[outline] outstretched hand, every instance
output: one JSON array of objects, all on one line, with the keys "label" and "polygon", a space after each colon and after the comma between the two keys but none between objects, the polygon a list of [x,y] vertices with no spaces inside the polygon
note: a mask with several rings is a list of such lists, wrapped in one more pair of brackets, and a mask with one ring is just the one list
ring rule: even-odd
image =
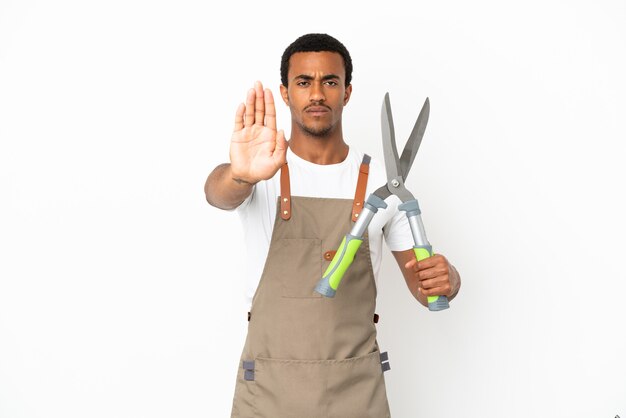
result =
[{"label": "outstretched hand", "polygon": [[234,131],[231,138],[230,152],[231,168],[234,179],[253,184],[259,181],[271,178],[286,161],[286,153],[288,145],[282,130],[277,132],[276,127],[276,114],[273,96],[269,89],[264,90],[261,82],[256,81],[253,89],[248,90],[246,102],[239,105],[236,112]]}]

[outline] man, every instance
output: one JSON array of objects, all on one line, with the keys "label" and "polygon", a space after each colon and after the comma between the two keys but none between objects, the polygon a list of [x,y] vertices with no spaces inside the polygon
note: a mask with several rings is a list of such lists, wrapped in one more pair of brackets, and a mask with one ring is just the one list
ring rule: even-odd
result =
[{"label": "man", "polygon": [[228,210],[237,209],[243,222],[251,268],[247,295],[251,305],[248,315],[248,333],[239,368],[231,416],[276,418],[299,417],[385,418],[390,416],[383,378],[386,356],[379,353],[375,324],[376,277],[380,268],[383,234],[398,263],[412,295],[426,307],[427,296],[444,295],[453,300],[460,287],[459,274],[443,255],[435,255],[418,263],[412,250],[413,240],[405,214],[396,210],[400,200],[393,196],[387,199],[388,207],[374,215],[353,263],[346,273],[334,298],[323,298],[313,290],[345,234],[350,231],[368,194],[386,182],[384,166],[345,143],[342,132],[342,113],[350,98],[352,66],[350,55],[342,43],[327,34],[307,34],[294,41],[285,51],[282,58],[280,95],[291,112],[292,129],[288,143],[283,131],[277,131],[273,94],[258,82],[248,92],[246,102],[237,108],[230,150],[230,163],[216,167],[205,182],[205,195],[211,205]]}]

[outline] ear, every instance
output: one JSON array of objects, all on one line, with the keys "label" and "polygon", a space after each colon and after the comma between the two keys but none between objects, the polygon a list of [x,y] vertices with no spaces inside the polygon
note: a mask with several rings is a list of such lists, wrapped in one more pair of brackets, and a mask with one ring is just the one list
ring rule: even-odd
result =
[{"label": "ear", "polygon": [[283,100],[286,105],[289,106],[288,89],[287,87],[282,84],[280,86],[280,92]]},{"label": "ear", "polygon": [[345,89],[343,104],[345,106],[348,102],[350,98],[352,90],[352,86],[350,83]]}]

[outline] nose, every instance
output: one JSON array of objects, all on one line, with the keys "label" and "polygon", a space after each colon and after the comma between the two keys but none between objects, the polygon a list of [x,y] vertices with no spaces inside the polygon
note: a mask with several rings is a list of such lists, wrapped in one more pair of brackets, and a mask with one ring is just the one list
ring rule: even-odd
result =
[{"label": "nose", "polygon": [[313,102],[323,102],[325,99],[322,83],[318,82],[313,82],[311,86],[310,93],[310,101]]}]

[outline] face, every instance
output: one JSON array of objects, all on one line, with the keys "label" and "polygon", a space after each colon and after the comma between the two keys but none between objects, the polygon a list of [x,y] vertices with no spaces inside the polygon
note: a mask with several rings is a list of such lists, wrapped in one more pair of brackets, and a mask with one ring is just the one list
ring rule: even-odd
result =
[{"label": "face", "polygon": [[305,134],[310,136],[323,137],[329,136],[337,128],[341,126],[341,119],[343,108],[349,101],[352,86],[345,87],[345,70],[342,56],[338,53],[326,51],[322,52],[301,52],[293,54],[290,58],[288,76],[288,87],[280,86],[282,98],[290,108],[293,124]]}]

